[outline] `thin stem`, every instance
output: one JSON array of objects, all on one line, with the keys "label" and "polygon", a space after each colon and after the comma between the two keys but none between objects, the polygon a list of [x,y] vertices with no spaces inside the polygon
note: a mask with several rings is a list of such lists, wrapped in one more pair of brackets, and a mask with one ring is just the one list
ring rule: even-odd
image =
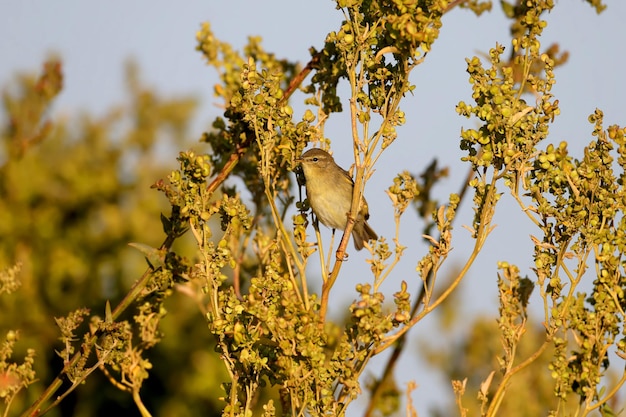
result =
[{"label": "thin stem", "polygon": [[[321,270],[322,274],[323,282],[324,284],[328,279],[328,273],[324,257],[323,243],[319,229],[319,221],[314,217],[313,224],[315,233],[318,246],[318,251],[320,259]],[[327,264],[330,265],[330,256]]]},{"label": "thin stem", "polygon": [[139,410],[142,417],[151,417],[151,414],[148,410],[143,403],[139,394],[139,389],[134,389],[132,392],[132,396],[135,403],[135,404]]},{"label": "thin stem", "polygon": [[83,383],[88,376],[101,366],[102,366],[104,362],[104,357],[94,365],[85,371],[83,375],[75,381],[73,381],[72,386],[66,391],[55,399],[56,400],[43,410],[37,410],[37,413],[32,415],[43,415],[55,407],[65,398],[79,386]]},{"label": "thin stem", "polygon": [[468,1],[469,0],[454,0],[450,2],[444,12],[445,13],[449,12],[451,10],[455,7],[460,5]]},{"label": "thin stem", "polygon": [[443,302],[459,285],[471,267],[482,248],[485,242],[487,237],[493,229],[490,225],[494,206],[496,204],[495,191],[495,184],[491,184],[485,198],[485,202],[483,208],[484,215],[476,235],[476,240],[473,251],[457,276],[441,295],[431,304],[427,306],[418,314],[412,318],[410,322],[394,334],[385,338],[383,343],[376,350],[376,354],[380,353],[398,340],[404,334],[418,322]]},{"label": "thin stem", "polygon": [[[408,333],[404,333],[396,342],[392,353],[388,359],[383,372],[381,382],[391,375],[406,345],[405,340]],[[430,271],[419,291],[419,293],[413,304],[411,311],[411,317],[415,316],[427,293],[430,283],[434,281],[434,276],[437,267],[433,267]],[[467,194],[467,190],[474,175],[474,170],[470,168],[458,194],[459,198],[459,207]],[[365,416],[369,416],[373,410],[375,405],[376,399],[382,393],[383,383],[377,385],[372,393]]]},{"label": "thin stem", "polygon": [[396,249],[394,259],[392,263],[388,266],[382,275],[375,279],[374,286],[374,292],[378,292],[380,286],[386,279],[390,274],[401,259],[403,247],[400,251],[398,248],[400,245],[399,241],[400,227],[400,216],[398,213],[395,217],[395,233],[394,244],[396,245]]},{"label": "thin stem", "polygon": [[550,344],[548,341],[545,341],[536,352],[518,365],[505,374],[491,402],[486,415],[489,416],[495,416],[500,405],[503,399],[510,379],[516,374],[531,364],[545,351]]},{"label": "thin stem", "polygon": [[615,385],[607,394],[605,397],[592,406],[585,408],[585,415],[592,411],[598,408],[607,402],[615,396],[619,392],[621,388],[626,382],[626,369],[621,378]]},{"label": "thin stem", "polygon": [[[336,234],[336,230],[334,229],[333,229],[331,234],[331,238],[329,248],[329,250],[326,256],[327,256],[326,265],[330,266],[331,264],[331,257],[334,246],[334,243]],[[329,271],[325,271],[325,276],[327,277],[329,273]],[[321,246],[320,249],[321,251]]]},{"label": "thin stem", "polygon": [[[292,241],[289,237],[289,235],[285,229],[283,223],[278,215],[278,212],[269,189],[266,185],[265,189],[265,193],[270,205],[274,223],[278,228],[278,232],[281,237],[280,241],[283,246],[284,254],[294,262],[300,273],[303,285],[306,284],[303,264],[299,259],[295,248],[292,243]],[[297,284],[294,276],[290,273],[290,277],[297,295],[301,303],[304,301],[305,306],[308,311],[309,305],[308,298],[303,300],[302,296]],[[287,259],[287,264],[291,260]]]}]

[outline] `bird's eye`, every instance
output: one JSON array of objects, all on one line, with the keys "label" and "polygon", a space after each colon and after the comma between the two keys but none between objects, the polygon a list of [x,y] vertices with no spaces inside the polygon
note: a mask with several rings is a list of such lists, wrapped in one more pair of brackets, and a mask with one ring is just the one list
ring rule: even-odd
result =
[{"label": "bird's eye", "polygon": [[315,156],[312,160],[315,162],[319,161],[318,160],[317,156],[316,158]]}]

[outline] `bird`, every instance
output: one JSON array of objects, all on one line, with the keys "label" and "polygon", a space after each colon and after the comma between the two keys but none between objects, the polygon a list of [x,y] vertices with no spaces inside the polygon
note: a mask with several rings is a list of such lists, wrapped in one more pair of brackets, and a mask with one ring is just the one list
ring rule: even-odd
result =
[{"label": "bird", "polygon": [[[351,208],[354,185],[354,181],[348,172],[335,163],[334,158],[327,152],[318,148],[313,148],[303,153],[297,160],[302,168],[305,180],[305,186],[310,207],[319,221],[326,226],[333,229],[345,230],[348,216]],[[356,217],[352,232],[355,249],[359,252],[369,240],[377,240],[378,236],[367,222],[369,218],[369,212],[366,200],[362,196],[360,210]]]}]

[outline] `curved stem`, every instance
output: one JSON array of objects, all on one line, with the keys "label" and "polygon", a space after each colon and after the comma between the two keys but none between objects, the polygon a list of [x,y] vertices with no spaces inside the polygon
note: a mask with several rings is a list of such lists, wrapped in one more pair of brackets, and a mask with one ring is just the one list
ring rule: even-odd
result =
[{"label": "curved stem", "polygon": [[457,288],[473,264],[476,258],[480,252],[485,242],[487,237],[493,229],[490,225],[493,214],[493,210],[497,201],[495,194],[495,184],[492,183],[485,197],[483,209],[483,218],[476,234],[476,240],[473,251],[457,276],[441,295],[431,304],[427,306],[418,314],[412,318],[410,322],[397,332],[389,337],[385,338],[384,342],[377,348],[375,353],[377,354],[388,348],[407,332],[412,327],[447,299],[450,294]]},{"label": "curved stem", "polygon": [[[363,416],[369,417],[374,410],[376,399],[380,396],[385,380],[391,376],[406,345],[406,335],[409,333],[405,333],[396,340],[392,353],[388,359],[384,369],[383,374],[379,382],[373,390],[366,412]],[[428,288],[432,280],[435,269],[431,269],[423,285],[420,287],[418,295],[414,301],[411,311],[411,317],[415,316],[419,308],[422,304]],[[469,187],[469,184],[474,175],[474,170],[470,168],[458,194],[459,198],[459,207],[463,201]]]},{"label": "curved stem", "polygon": [[134,389],[132,393],[133,401],[134,399],[135,404],[139,410],[142,417],[151,417],[151,414],[145,406],[142,401],[139,394],[139,389]]},{"label": "curved stem", "polygon": [[505,374],[491,402],[486,415],[489,416],[495,416],[500,405],[504,397],[509,381],[513,376],[536,360],[546,349],[550,345],[549,341],[545,341],[538,350],[524,361]]},{"label": "curved stem", "polygon": [[619,392],[621,388],[626,382],[626,369],[621,378],[615,385],[607,394],[604,398],[600,400],[592,406],[586,407],[585,411],[585,415],[594,410],[597,409],[614,397]]}]

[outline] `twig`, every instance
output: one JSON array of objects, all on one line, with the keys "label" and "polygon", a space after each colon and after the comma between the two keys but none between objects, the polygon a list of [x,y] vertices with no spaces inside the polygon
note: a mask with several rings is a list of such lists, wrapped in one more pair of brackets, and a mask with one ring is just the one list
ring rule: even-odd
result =
[{"label": "twig", "polygon": [[[391,376],[400,357],[406,345],[406,332],[399,337],[394,346],[393,351],[387,361],[380,381],[373,390],[366,412],[363,416],[367,417],[371,416],[374,409],[377,398],[381,395],[381,391],[384,385],[384,381]],[[425,284],[420,287],[419,293],[413,304],[411,311],[411,317],[415,316],[426,295],[426,290],[433,276],[433,269],[431,269],[426,279]],[[474,171],[470,167],[459,193],[459,207],[462,202],[466,194],[470,182],[474,175]]]},{"label": "twig", "polygon": [[319,52],[314,55],[304,68],[292,79],[289,85],[284,92],[283,97],[279,103],[281,105],[291,96],[296,89],[304,80],[313,69],[316,69],[318,64],[319,64],[321,53]]},{"label": "twig", "polygon": [[468,0],[453,0],[453,1],[449,3],[444,12],[445,13],[449,12],[451,10],[455,7],[461,5],[461,4],[466,2]]},{"label": "twig", "polygon": [[71,387],[61,395],[56,398],[55,401],[51,404],[39,414],[39,410],[37,415],[42,415],[46,413],[57,405],[80,385],[82,384],[87,377],[97,369],[104,363],[104,359],[101,359],[93,366],[85,371],[85,372],[80,378],[73,382]]},{"label": "twig", "polygon": [[504,394],[508,385],[509,380],[517,373],[528,366],[538,358],[546,349],[551,344],[546,340],[535,353],[529,357],[524,361],[504,375],[503,379],[499,385],[497,390],[493,397],[486,415],[489,416],[495,416],[500,405],[504,397]]}]

